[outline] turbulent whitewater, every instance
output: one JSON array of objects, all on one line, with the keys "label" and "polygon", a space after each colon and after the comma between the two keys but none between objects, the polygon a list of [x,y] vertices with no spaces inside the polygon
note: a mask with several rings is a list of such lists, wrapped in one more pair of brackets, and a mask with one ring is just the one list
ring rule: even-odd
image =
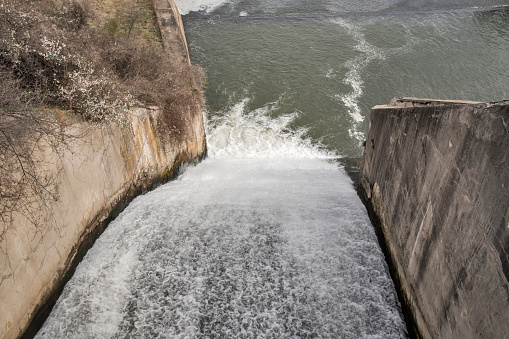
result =
[{"label": "turbulent whitewater", "polygon": [[211,156],[196,167],[190,167],[178,179],[135,199],[107,229],[89,252],[66,287],[51,315],[37,336],[43,338],[106,338],[127,337],[156,338],[234,337],[247,338],[264,337],[393,338],[406,337],[406,331],[396,294],[374,232],[367,215],[354,190],[351,181],[338,166],[333,157],[294,133],[284,132],[294,117],[271,119],[267,111],[245,112],[246,102],[240,102],[229,112],[209,123],[209,145]]}]

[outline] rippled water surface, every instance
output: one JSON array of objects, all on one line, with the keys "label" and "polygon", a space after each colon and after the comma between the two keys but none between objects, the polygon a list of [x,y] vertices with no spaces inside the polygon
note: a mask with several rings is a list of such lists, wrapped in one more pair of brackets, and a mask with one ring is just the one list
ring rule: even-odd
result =
[{"label": "rippled water surface", "polygon": [[217,115],[248,98],[247,113],[270,106],[270,115],[274,117],[289,114],[298,114],[291,127],[295,129],[307,128],[306,135],[329,150],[345,156],[360,156],[369,121],[370,108],[375,105],[389,103],[392,98],[405,96],[426,98],[486,101],[499,101],[509,98],[509,10],[481,10],[466,9],[450,11],[428,11],[354,15],[335,14],[300,17],[284,15],[240,16],[217,16],[214,11],[204,19],[190,18],[185,22],[193,60],[204,67],[208,77],[206,91],[210,115]]},{"label": "rippled water surface", "polygon": [[77,269],[38,336],[42,338],[308,338],[405,338],[407,333],[395,291],[373,229],[349,178],[337,163],[338,156],[360,156],[372,105],[388,103],[393,97],[406,96],[493,101],[509,98],[509,11],[494,6],[507,5],[507,1],[431,1],[277,0],[176,0],[183,14],[193,62],[201,65],[207,74],[205,116],[210,157],[175,180],[134,200],[105,231]]}]

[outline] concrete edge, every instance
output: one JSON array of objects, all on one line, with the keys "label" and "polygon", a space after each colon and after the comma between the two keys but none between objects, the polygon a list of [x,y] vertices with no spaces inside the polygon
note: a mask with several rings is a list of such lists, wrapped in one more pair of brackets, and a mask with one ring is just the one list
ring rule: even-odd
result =
[{"label": "concrete edge", "polygon": [[176,5],[173,0],[152,0],[152,3],[157,20],[158,29],[162,37],[164,47],[171,52],[175,52],[171,44],[173,32],[176,27],[176,32],[181,44],[185,51],[185,57],[188,64],[191,65],[190,54],[181,15]]},{"label": "concrete edge", "polygon": [[193,158],[184,152],[177,154],[172,165],[159,175],[154,177],[148,182],[135,181],[126,183],[111,199],[109,203],[88,223],[81,235],[79,240],[68,255],[65,266],[58,275],[62,277],[58,283],[54,287],[47,297],[43,299],[35,309],[28,326],[19,338],[23,339],[34,338],[50,314],[68,281],[72,278],[77,267],[84,257],[107,227],[136,197],[152,190],[159,186],[177,178],[184,166],[200,163],[207,155],[206,148],[203,153],[197,158]]},{"label": "concrete edge", "polygon": [[[421,339],[425,338],[419,325],[419,320],[413,308],[414,304],[410,296],[405,288],[404,278],[401,268],[395,258],[391,245],[387,240],[387,230],[384,226],[383,217],[383,212],[378,211],[375,204],[372,199],[371,190],[361,175],[356,188],[358,195],[365,207],[376,234],[379,245],[383,253],[388,266],[390,275],[395,287],[407,329],[408,339]],[[362,172],[362,167],[360,171]]]},{"label": "concrete edge", "polygon": [[373,109],[397,108],[421,107],[432,106],[460,105],[478,105],[482,104],[487,105],[497,103],[491,103],[478,101],[456,100],[429,99],[427,98],[405,97],[400,97],[398,98],[393,98],[389,104],[383,105],[377,105],[372,108]]}]

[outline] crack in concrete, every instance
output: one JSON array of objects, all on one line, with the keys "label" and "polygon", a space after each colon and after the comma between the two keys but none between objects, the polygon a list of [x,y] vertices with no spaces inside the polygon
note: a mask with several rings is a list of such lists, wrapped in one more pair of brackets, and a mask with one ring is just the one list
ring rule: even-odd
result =
[{"label": "crack in concrete", "polygon": [[426,211],[422,219],[412,250],[411,255],[409,262],[409,266],[410,270],[413,270],[414,265],[414,256],[416,247],[420,240],[420,239],[422,228],[426,219],[429,209],[431,205],[431,201],[429,199]]}]

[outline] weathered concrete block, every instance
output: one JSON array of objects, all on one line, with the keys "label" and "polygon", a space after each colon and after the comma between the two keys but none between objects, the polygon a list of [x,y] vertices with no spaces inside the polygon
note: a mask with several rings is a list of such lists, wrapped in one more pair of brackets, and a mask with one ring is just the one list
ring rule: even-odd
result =
[{"label": "weathered concrete block", "polygon": [[153,0],[154,8],[159,28],[163,38],[163,43],[168,52],[176,56],[180,57],[184,49],[184,54],[185,62],[190,64],[189,51],[182,19],[179,11],[173,0]]},{"label": "weathered concrete block", "polygon": [[486,103],[416,99],[398,99],[388,106],[376,106],[372,111],[370,124],[359,181],[360,190],[380,220],[381,227],[394,267],[402,288],[402,295],[412,312],[421,336],[425,338],[507,338],[509,331],[509,183],[509,102]]}]

